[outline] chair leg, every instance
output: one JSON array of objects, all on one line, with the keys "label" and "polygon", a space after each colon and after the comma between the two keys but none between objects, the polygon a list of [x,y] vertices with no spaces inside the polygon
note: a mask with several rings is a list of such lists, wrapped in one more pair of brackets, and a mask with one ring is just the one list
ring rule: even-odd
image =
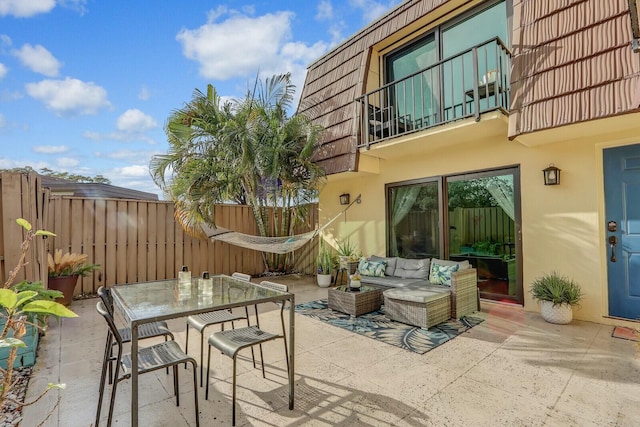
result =
[{"label": "chair leg", "polygon": [[196,427],[199,427],[199,415],[198,396],[197,375],[196,370],[196,366],[195,362],[192,361],[193,380],[194,398],[195,411],[196,421]]},{"label": "chair leg", "polygon": [[260,357],[261,361],[262,371],[263,378],[266,378],[265,374],[264,361],[262,346],[263,345],[259,344],[260,352]]},{"label": "chair leg", "polygon": [[174,378],[174,392],[176,396],[176,406],[180,406],[179,399],[179,391],[178,372],[178,366],[174,364],[173,368]]},{"label": "chair leg", "polygon": [[[185,346],[185,353],[188,353],[188,349],[189,331],[189,325],[187,321],[186,327],[186,331]],[[185,362],[184,365],[184,369],[187,369],[187,362]]]},{"label": "chair leg", "polygon": [[120,382],[119,373],[122,355],[122,348],[118,348],[118,355],[116,361],[116,365],[114,375],[112,391],[110,402],[109,412],[107,426],[110,427],[112,423],[114,406],[115,405],[115,401],[118,383]]},{"label": "chair leg", "polygon": [[96,419],[95,426],[97,427],[99,424],[101,408],[103,400],[104,391],[108,367],[107,365],[111,363],[109,357],[110,350],[112,349],[111,342],[112,341],[110,332],[108,334],[104,352],[102,369],[101,370],[101,375],[99,389],[98,406],[97,404]]},{"label": "chair leg", "polygon": [[[207,376],[208,380],[207,382],[205,396],[205,400],[208,400],[209,389],[210,377],[210,363],[211,351],[211,347],[209,344],[208,348],[208,352],[207,371]],[[195,371],[195,366],[194,368],[194,373]]]},{"label": "chair leg", "polygon": [[201,388],[203,385],[203,360],[204,348],[203,350],[204,344],[204,329],[203,329],[200,334],[200,384]]},{"label": "chair leg", "polygon": [[233,355],[233,373],[232,406],[232,426],[236,426],[236,371],[236,359],[237,353]]}]

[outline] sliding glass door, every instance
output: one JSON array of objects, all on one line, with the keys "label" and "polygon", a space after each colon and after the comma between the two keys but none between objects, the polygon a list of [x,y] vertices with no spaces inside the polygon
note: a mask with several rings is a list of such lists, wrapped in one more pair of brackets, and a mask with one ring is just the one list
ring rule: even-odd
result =
[{"label": "sliding glass door", "polygon": [[387,185],[387,210],[389,219],[388,238],[388,245],[390,256],[397,256],[407,258],[426,258],[439,257],[440,251],[440,234],[439,230],[440,212],[440,180],[434,180],[416,183],[407,183],[396,185]]},{"label": "sliding glass door", "polygon": [[524,300],[521,273],[519,170],[515,167],[471,173],[387,185],[388,241],[389,255],[411,258],[445,258],[458,261],[467,260],[478,270],[478,284],[482,298],[522,304]]}]

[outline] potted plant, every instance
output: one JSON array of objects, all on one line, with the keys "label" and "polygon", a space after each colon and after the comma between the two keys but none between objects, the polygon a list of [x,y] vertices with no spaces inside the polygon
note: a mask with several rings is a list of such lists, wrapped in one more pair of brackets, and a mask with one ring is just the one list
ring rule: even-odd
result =
[{"label": "potted plant", "polygon": [[333,256],[331,250],[325,246],[324,242],[321,241],[318,255],[317,260],[317,282],[320,287],[326,287],[330,286],[332,277],[332,273],[334,262]]},{"label": "potted plant", "polygon": [[349,286],[351,290],[359,290],[361,286],[361,277],[360,273],[356,270],[350,277],[350,282]]},{"label": "potted plant", "polygon": [[360,256],[357,252],[357,246],[351,243],[349,239],[338,243],[337,253],[340,263],[340,268],[347,270],[350,275],[354,273],[357,269],[358,263]]},{"label": "potted plant", "polygon": [[538,300],[541,305],[541,316],[548,322],[558,324],[566,324],[570,323],[573,317],[573,306],[578,306],[583,296],[580,286],[572,280],[555,272],[544,275],[533,282],[530,290],[534,299]]},{"label": "potted plant", "polygon": [[61,250],[57,248],[54,255],[48,254],[48,288],[61,291],[64,296],[57,301],[65,305],[69,305],[72,300],[74,290],[79,276],[87,276],[92,272],[100,268],[100,265],[96,264],[87,263],[88,254],[67,253],[63,254]]}]

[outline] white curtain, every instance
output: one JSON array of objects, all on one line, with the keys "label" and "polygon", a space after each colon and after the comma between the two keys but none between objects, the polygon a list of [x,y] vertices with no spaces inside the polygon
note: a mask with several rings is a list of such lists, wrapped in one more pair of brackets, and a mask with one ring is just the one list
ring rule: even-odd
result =
[{"label": "white curtain", "polygon": [[398,254],[397,245],[397,240],[396,227],[406,216],[414,204],[421,189],[421,186],[412,186],[410,187],[400,187],[393,190],[392,202],[391,229],[390,243],[391,245],[391,256]]},{"label": "white curtain", "polygon": [[513,183],[511,178],[509,175],[509,182],[502,177],[488,180],[486,183],[486,187],[492,196],[498,203],[499,205],[512,220],[515,220],[514,193]]}]

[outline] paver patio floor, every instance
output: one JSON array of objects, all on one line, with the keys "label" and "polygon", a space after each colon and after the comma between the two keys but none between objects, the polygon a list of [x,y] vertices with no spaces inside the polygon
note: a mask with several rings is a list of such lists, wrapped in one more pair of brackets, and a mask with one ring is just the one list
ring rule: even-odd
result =
[{"label": "paver patio floor", "polygon": [[[612,326],[579,321],[563,326],[545,323],[539,314],[525,312],[520,308],[484,302],[480,313],[475,314],[486,321],[422,356],[326,324],[304,316],[296,316],[296,373],[295,410],[289,410],[285,359],[281,341],[269,343],[264,347],[267,375],[262,378],[260,369],[253,369],[247,349],[238,361],[238,402],[237,425],[280,426],[640,426],[640,362],[633,342],[611,337]],[[96,299],[74,301],[70,307],[81,317],[52,324],[40,345],[38,358],[28,390],[29,399],[51,382],[65,382],[67,390],[50,393],[35,405],[26,408],[21,426],[36,426],[45,419],[60,395],[60,405],[43,425],[48,426],[92,426],[94,422],[106,325],[95,309]],[[190,371],[180,368],[180,407],[176,407],[171,376],[161,372],[140,376],[141,399],[140,426],[195,426]],[[213,351],[209,401],[204,400],[204,388],[199,388],[201,426],[231,425],[231,359]],[[288,284],[298,303],[327,297],[327,289],[317,287],[311,276],[288,276],[272,280]],[[114,426],[129,426],[130,381],[120,383],[116,403]],[[260,314],[261,327],[278,329],[279,319],[277,310]],[[185,321],[178,320],[169,322],[179,344],[184,345]],[[190,341],[189,353],[199,358],[199,339]],[[107,402],[100,425],[106,425]]]}]

